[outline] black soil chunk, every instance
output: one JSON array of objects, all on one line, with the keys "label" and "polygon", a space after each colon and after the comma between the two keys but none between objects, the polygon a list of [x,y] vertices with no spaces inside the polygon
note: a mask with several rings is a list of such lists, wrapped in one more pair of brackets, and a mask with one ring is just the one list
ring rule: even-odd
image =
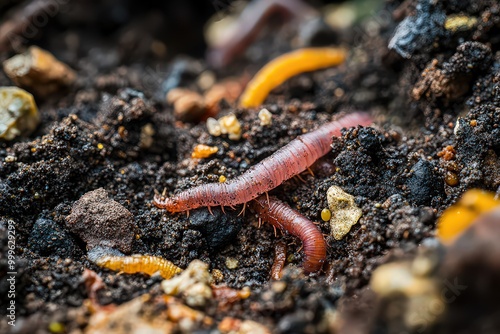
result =
[{"label": "black soil chunk", "polygon": [[334,138],[333,151],[337,156],[332,163],[337,167],[337,171],[333,176],[334,180],[340,183],[344,190],[353,195],[367,197],[376,200],[382,201],[394,194],[404,192],[397,180],[407,163],[406,158],[396,146],[397,142],[393,139],[385,136],[380,132],[373,128],[355,128],[343,131],[341,138],[337,139]]},{"label": "black soil chunk", "polygon": [[66,230],[50,219],[40,218],[35,222],[29,238],[28,243],[33,251],[38,253],[42,256],[56,255],[62,258],[70,257],[73,254],[77,247],[73,238]]},{"label": "black soil chunk", "polygon": [[443,191],[443,181],[438,178],[434,171],[434,166],[429,161],[419,160],[411,169],[411,174],[406,183],[409,190],[410,199],[420,205],[429,205],[431,202],[434,196],[442,195]]},{"label": "black soil chunk", "polygon": [[211,208],[212,215],[207,209],[203,208],[201,209],[197,209],[190,212],[189,222],[189,226],[194,229],[198,230],[203,234],[207,246],[214,250],[216,250],[225,245],[233,240],[240,230],[243,222],[243,219],[234,212],[223,213],[220,208]]}]

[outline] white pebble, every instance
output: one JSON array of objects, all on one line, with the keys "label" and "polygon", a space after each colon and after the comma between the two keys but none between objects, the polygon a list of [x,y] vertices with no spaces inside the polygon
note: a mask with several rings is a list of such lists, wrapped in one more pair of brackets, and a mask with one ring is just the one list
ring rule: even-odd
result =
[{"label": "white pebble", "polygon": [[262,126],[266,126],[272,124],[272,115],[268,110],[264,108],[263,110],[262,108],[258,114],[258,116],[260,120],[260,125]]}]

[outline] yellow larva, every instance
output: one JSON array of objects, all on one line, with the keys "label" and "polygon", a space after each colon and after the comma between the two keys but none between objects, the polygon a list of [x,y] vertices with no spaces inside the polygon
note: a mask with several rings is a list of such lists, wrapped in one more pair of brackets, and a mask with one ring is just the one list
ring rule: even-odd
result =
[{"label": "yellow larva", "polygon": [[149,275],[152,275],[158,272],[163,278],[168,279],[181,272],[182,272],[182,269],[176,266],[171,262],[160,257],[148,255],[140,255],[124,256],[119,251],[98,247],[90,251],[89,250],[88,258],[97,265],[104,268],[129,274],[142,273]]},{"label": "yellow larva", "polygon": [[262,104],[272,89],[275,88],[293,76],[306,72],[313,71],[324,68],[338,65],[344,62],[346,55],[344,50],[336,48],[326,47],[322,48],[307,48],[296,50],[280,56],[271,61],[260,70],[249,83],[241,97],[240,102],[240,106],[248,108],[256,107]]}]

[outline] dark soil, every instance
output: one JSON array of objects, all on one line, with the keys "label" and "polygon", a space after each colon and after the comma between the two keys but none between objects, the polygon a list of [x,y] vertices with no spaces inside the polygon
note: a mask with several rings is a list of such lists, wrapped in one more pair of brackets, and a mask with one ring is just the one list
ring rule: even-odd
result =
[{"label": "dark soil", "polygon": [[[500,5],[495,1],[439,1],[433,6],[427,0],[387,1],[380,10],[348,30],[335,32],[351,53],[347,62],[339,67],[297,76],[273,91],[264,105],[275,116],[271,127],[261,127],[256,111],[238,108],[222,101],[220,116],[234,112],[242,125],[243,137],[238,141],[208,135],[205,123],[179,123],[163,97],[167,86],[194,87],[199,74],[209,68],[204,60],[203,23],[217,10],[209,4],[202,8],[194,1],[169,1],[161,8],[150,1],[69,1],[29,43],[39,45],[76,70],[79,79],[70,89],[37,101],[42,118],[41,125],[29,138],[0,143],[0,314],[4,315],[7,305],[7,221],[15,222],[17,267],[16,286],[17,332],[47,332],[49,323],[61,322],[67,332],[85,329],[89,316],[82,305],[89,296],[82,277],[84,268],[92,269],[102,277],[106,287],[97,293],[100,305],[121,304],[147,292],[158,291],[161,278],[119,274],[98,267],[86,259],[87,248],[103,240],[129,254],[147,254],[160,256],[183,268],[196,258],[223,272],[223,282],[233,288],[251,287],[252,296],[220,311],[212,303],[202,310],[219,321],[226,316],[254,320],[279,333],[329,332],[325,319],[336,310],[344,310],[350,323],[344,324],[343,332],[395,333],[390,320],[381,327],[373,296],[366,288],[374,269],[390,259],[415,255],[420,244],[434,240],[437,217],[467,189],[480,188],[495,191],[500,187],[500,59],[497,53],[500,43]],[[300,241],[287,234],[276,236],[268,223],[258,229],[258,218],[249,211],[242,218],[238,211],[214,209],[212,217],[205,208],[186,214],[170,214],[152,205],[154,189],[171,194],[207,182],[218,182],[220,174],[233,179],[306,130],[313,130],[336,114],[355,110],[371,111],[377,121],[372,127],[344,130],[341,137],[333,139],[332,152],[313,166],[314,175],[303,174],[304,181],[290,179],[271,193],[311,219],[328,235],[329,224],[320,220],[320,211],[327,206],[326,191],[333,184],[354,196],[364,215],[341,242],[326,236],[329,247],[324,271],[307,276],[293,268],[301,263]],[[292,24],[282,24],[252,44],[251,51],[222,70],[213,70],[219,79],[253,73],[274,56],[294,48],[291,41],[298,28]],[[103,187],[107,195],[93,201],[111,206],[105,228],[116,228],[116,235],[104,230],[100,241],[98,230],[84,227],[96,222],[73,206],[84,194]],[[454,321],[474,308],[476,287],[472,278],[465,302],[454,304],[442,324],[426,327],[425,332],[458,333]],[[291,267],[285,273],[286,290],[278,293],[269,280],[276,242],[286,241]],[[432,18],[446,17],[456,13],[480,18],[473,28],[451,32],[439,24],[427,24]],[[193,146],[200,143],[219,147],[215,155],[196,164],[190,157]],[[167,55],[154,54],[149,45],[156,39],[167,45]],[[410,29],[403,40],[392,40],[399,46],[391,51],[388,46],[397,29]],[[0,13],[23,6],[19,1],[0,2]],[[152,145],[146,144],[141,133],[146,125],[154,128]],[[482,315],[485,324],[496,317],[494,306]],[[227,269],[226,258],[238,259],[237,269]],[[419,24],[404,23],[406,16],[424,18]],[[13,85],[0,71],[0,87]],[[173,70],[181,62],[189,64],[181,74]],[[0,53],[0,61],[16,53],[12,50]],[[0,331],[11,330],[2,315]],[[448,272],[471,275],[454,267]],[[447,146],[453,146],[451,156],[443,154]],[[7,13],[0,15],[0,23],[9,19]],[[6,156],[15,156],[16,162],[6,162]]]}]

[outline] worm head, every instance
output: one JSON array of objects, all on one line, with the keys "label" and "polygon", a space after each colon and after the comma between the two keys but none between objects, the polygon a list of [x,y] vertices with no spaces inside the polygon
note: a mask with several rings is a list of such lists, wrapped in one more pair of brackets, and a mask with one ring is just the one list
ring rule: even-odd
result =
[{"label": "worm head", "polygon": [[156,207],[163,209],[165,209],[170,212],[178,212],[183,210],[180,210],[180,206],[177,200],[172,198],[167,197],[163,196],[165,195],[155,194],[154,198],[153,203]]}]

